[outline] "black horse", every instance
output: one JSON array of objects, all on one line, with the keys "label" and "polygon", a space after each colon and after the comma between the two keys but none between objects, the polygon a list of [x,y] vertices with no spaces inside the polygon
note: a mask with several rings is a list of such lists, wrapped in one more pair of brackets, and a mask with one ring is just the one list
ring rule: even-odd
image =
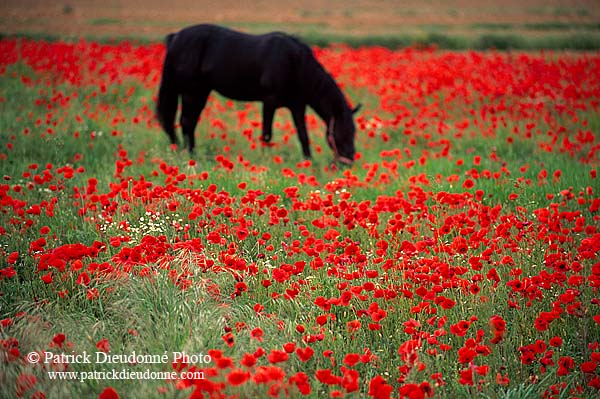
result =
[{"label": "black horse", "polygon": [[224,96],[235,100],[248,101],[263,101],[263,121],[262,140],[269,142],[272,136],[272,122],[275,110],[281,107],[287,107],[291,112],[305,158],[310,158],[311,154],[305,121],[306,105],[311,106],[327,126],[327,141],[334,153],[336,160],[345,164],[352,164],[355,153],[354,138],[356,133],[352,114],[360,108],[351,109],[336,82],[315,58],[310,48],[295,37],[278,32],[261,35],[251,35],[212,25],[203,24],[189,27],[166,37],[167,49],[157,103],[157,113],[159,121],[173,144],[177,144],[174,122],[177,111],[179,96],[183,99],[180,120],[184,139],[191,154],[195,147],[194,133],[197,121],[211,91],[215,90]]}]

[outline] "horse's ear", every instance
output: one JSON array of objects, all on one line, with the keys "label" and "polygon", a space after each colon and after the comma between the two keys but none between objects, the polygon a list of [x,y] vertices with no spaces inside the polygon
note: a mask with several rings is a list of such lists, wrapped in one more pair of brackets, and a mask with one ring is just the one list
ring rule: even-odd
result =
[{"label": "horse's ear", "polygon": [[166,35],[165,40],[165,44],[167,48],[170,47],[171,44],[175,38],[176,34],[177,33],[170,33]]},{"label": "horse's ear", "polygon": [[359,111],[362,106],[362,104],[360,103],[356,105],[354,109],[351,110],[352,114],[354,114]]}]

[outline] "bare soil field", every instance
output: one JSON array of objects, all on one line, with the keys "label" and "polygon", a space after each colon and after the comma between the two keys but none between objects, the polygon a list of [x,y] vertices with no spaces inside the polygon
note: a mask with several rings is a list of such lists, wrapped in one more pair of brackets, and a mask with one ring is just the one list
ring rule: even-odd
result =
[{"label": "bare soil field", "polygon": [[48,35],[64,37],[113,38],[131,37],[154,40],[185,26],[202,22],[217,23],[256,33],[274,30],[282,30],[300,35],[311,34],[356,36],[409,34],[414,35],[431,33],[469,35],[493,32],[527,35],[589,31],[597,33],[600,29],[600,2],[596,0],[507,0],[503,1],[483,0],[446,1],[442,0],[407,0],[403,1],[381,0],[309,0],[305,1],[275,0],[236,1],[228,0],[186,0],[176,1],[154,0],[66,0],[60,1],[0,0],[0,34]]}]

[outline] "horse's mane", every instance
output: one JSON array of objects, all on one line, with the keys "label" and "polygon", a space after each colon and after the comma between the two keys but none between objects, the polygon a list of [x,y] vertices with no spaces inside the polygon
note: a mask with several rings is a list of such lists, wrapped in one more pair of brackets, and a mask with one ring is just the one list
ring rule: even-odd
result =
[{"label": "horse's mane", "polygon": [[300,69],[299,73],[302,84],[302,88],[310,105],[323,118],[344,110],[347,106],[345,97],[334,79],[317,60],[310,46],[309,46],[296,36],[286,35],[290,38],[297,44],[300,51]]}]

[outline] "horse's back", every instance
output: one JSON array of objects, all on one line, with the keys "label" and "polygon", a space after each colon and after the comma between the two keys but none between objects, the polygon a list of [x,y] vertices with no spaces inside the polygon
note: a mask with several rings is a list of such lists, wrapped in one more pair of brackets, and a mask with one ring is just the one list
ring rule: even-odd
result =
[{"label": "horse's back", "polygon": [[274,32],[261,35],[252,35],[213,25],[194,25],[182,30],[173,37],[168,45],[168,55],[179,73],[190,83],[196,81],[200,84],[206,84],[230,98],[240,100],[259,100],[270,90],[280,91],[290,89],[290,85],[296,84],[295,70],[307,54],[305,46],[295,38],[279,32]]},{"label": "horse's back", "polygon": [[204,51],[206,43],[214,26],[209,25],[194,25],[175,33],[168,34],[165,39],[167,50],[163,74],[168,76],[171,81],[177,81],[178,86],[182,87],[192,83],[194,79],[197,79],[200,66],[200,61]]}]

